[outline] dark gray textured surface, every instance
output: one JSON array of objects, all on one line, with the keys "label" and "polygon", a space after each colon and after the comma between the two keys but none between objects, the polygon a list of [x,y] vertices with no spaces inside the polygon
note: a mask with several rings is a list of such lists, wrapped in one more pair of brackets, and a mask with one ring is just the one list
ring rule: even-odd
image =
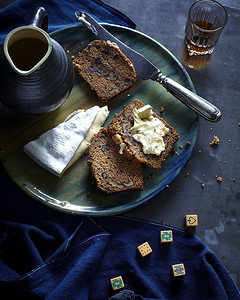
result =
[{"label": "dark gray textured surface", "polygon": [[[240,221],[239,217],[240,209],[240,125],[240,110],[239,105],[240,97],[239,78],[240,60],[239,55],[240,37],[239,33],[240,17],[240,2],[227,0],[220,2],[227,7],[228,17],[228,22],[210,59],[187,59],[184,42],[184,33],[187,16],[188,8],[194,1],[189,0],[179,1],[166,0],[156,1],[151,0],[147,1],[107,0],[105,2],[119,9],[128,15],[137,25],[136,29],[152,37],[170,50],[182,63],[190,75],[195,86],[197,93],[219,107],[223,115],[221,121],[217,123],[211,123],[201,118],[199,120],[199,129],[197,141],[191,157],[181,173],[171,185],[169,189],[165,190],[147,204],[127,213],[126,215],[160,222],[184,228],[184,220],[185,214],[197,213],[199,217],[199,226],[195,229],[194,233],[207,244],[212,251],[216,254],[226,267],[239,287],[240,285]],[[216,147],[210,147],[209,143],[213,140],[214,136],[219,136],[220,144]],[[219,183],[216,179],[216,175],[222,177],[223,181]],[[187,173],[191,174],[186,178]]]},{"label": "dark gray textured surface", "polygon": [[[240,288],[240,258],[239,254],[240,244],[240,170],[240,110],[239,106],[240,98],[239,78],[240,62],[239,55],[240,37],[239,33],[240,17],[240,2],[236,0],[221,0],[222,4],[226,5],[229,18],[227,25],[209,61],[195,59],[189,60],[185,53],[184,32],[188,8],[194,1],[190,0],[130,0],[106,0],[105,2],[127,14],[137,25],[136,29],[152,37],[170,50],[184,65],[191,77],[198,94],[210,101],[221,109],[223,116],[219,123],[211,123],[200,118],[198,137],[191,158],[180,174],[170,186],[145,205],[126,213],[126,215],[172,225],[184,228],[185,215],[193,213],[199,215],[199,225],[193,232],[208,245],[211,250],[219,257]],[[43,209],[41,204],[31,199],[15,186],[0,166],[1,201],[7,201],[12,210],[0,208],[3,216],[12,220],[15,211],[19,211],[23,220],[25,215],[36,218],[42,214],[55,215],[61,219],[61,214],[53,211],[47,207]],[[213,140],[214,136],[219,136],[220,144],[216,147],[210,147],[209,143]],[[220,176],[224,179],[221,183],[217,182],[216,176]],[[31,201],[31,206],[28,211],[24,209]],[[2,8],[8,1],[0,1]],[[77,217],[71,216],[76,221]],[[190,176],[185,176],[188,172]]]}]

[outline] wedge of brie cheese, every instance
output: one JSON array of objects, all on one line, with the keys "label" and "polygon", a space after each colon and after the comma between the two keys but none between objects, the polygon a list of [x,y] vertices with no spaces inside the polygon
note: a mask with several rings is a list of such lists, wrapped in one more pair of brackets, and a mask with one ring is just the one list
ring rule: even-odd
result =
[{"label": "wedge of brie cheese", "polygon": [[107,105],[101,108],[99,106],[95,106],[85,111],[81,110],[69,116],[64,122],[44,133],[35,140],[28,143],[24,146],[24,151],[37,163],[55,175],[59,177],[78,159],[83,155],[89,146],[93,137],[99,130],[104,123],[109,114]]}]

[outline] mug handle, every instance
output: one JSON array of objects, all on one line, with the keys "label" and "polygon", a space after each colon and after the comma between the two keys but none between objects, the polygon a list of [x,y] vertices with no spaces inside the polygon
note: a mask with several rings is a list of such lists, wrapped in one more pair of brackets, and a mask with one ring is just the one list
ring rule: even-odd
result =
[{"label": "mug handle", "polygon": [[34,25],[32,26],[38,27],[42,29],[47,32],[48,30],[48,15],[44,7],[38,7],[34,12],[29,22],[29,25]]}]

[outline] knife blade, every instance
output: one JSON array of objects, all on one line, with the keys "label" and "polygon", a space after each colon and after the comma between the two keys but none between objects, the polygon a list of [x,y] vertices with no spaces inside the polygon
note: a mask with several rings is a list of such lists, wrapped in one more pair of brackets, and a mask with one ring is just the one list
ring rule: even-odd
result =
[{"label": "knife blade", "polygon": [[213,122],[218,122],[221,118],[221,113],[219,109],[211,103],[205,99],[194,93],[180,84],[168,77],[162,74],[162,72],[145,57],[141,54],[129,47],[111,34],[92,17],[88,14],[84,12],[78,11],[74,13],[79,21],[80,21],[89,29],[101,40],[109,40],[117,44],[119,48],[133,64],[136,72],[138,76],[144,80],[148,80],[150,79],[159,83],[169,92],[188,107],[207,120]]}]

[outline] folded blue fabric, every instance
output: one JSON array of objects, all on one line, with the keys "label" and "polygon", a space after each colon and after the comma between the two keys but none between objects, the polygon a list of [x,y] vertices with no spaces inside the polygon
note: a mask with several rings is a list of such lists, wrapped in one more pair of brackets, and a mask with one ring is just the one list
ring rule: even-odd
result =
[{"label": "folded blue fabric", "polygon": [[[43,223],[37,228],[33,226],[12,222],[2,221],[0,228],[1,232],[0,251],[1,255],[0,266],[0,289],[3,294],[9,295],[9,299],[14,299],[21,296],[25,299],[79,299],[83,300],[124,299],[214,299],[240,299],[238,290],[227,271],[215,255],[209,250],[205,244],[192,234],[169,226],[121,217],[105,217],[96,219],[84,218],[74,233],[66,239],[64,226],[56,226],[50,223]],[[111,288],[110,279],[122,276],[125,287],[123,291],[117,293]],[[172,264],[184,263],[187,275],[174,278],[172,274]],[[173,243],[160,243],[160,230],[173,230]],[[152,253],[144,257],[139,254],[137,247],[147,241],[152,249]]]},{"label": "folded blue fabric", "polygon": [[48,32],[49,32],[79,23],[76,18],[74,13],[78,10],[84,11],[92,15],[97,21],[115,24],[133,28],[135,28],[135,23],[124,14],[99,0],[73,0],[69,1],[59,0],[17,0],[12,4],[1,10],[0,11],[0,45],[3,44],[6,35],[13,29],[19,26],[29,25],[28,24],[32,14],[36,8],[41,6],[45,8],[48,14],[49,22]]}]

